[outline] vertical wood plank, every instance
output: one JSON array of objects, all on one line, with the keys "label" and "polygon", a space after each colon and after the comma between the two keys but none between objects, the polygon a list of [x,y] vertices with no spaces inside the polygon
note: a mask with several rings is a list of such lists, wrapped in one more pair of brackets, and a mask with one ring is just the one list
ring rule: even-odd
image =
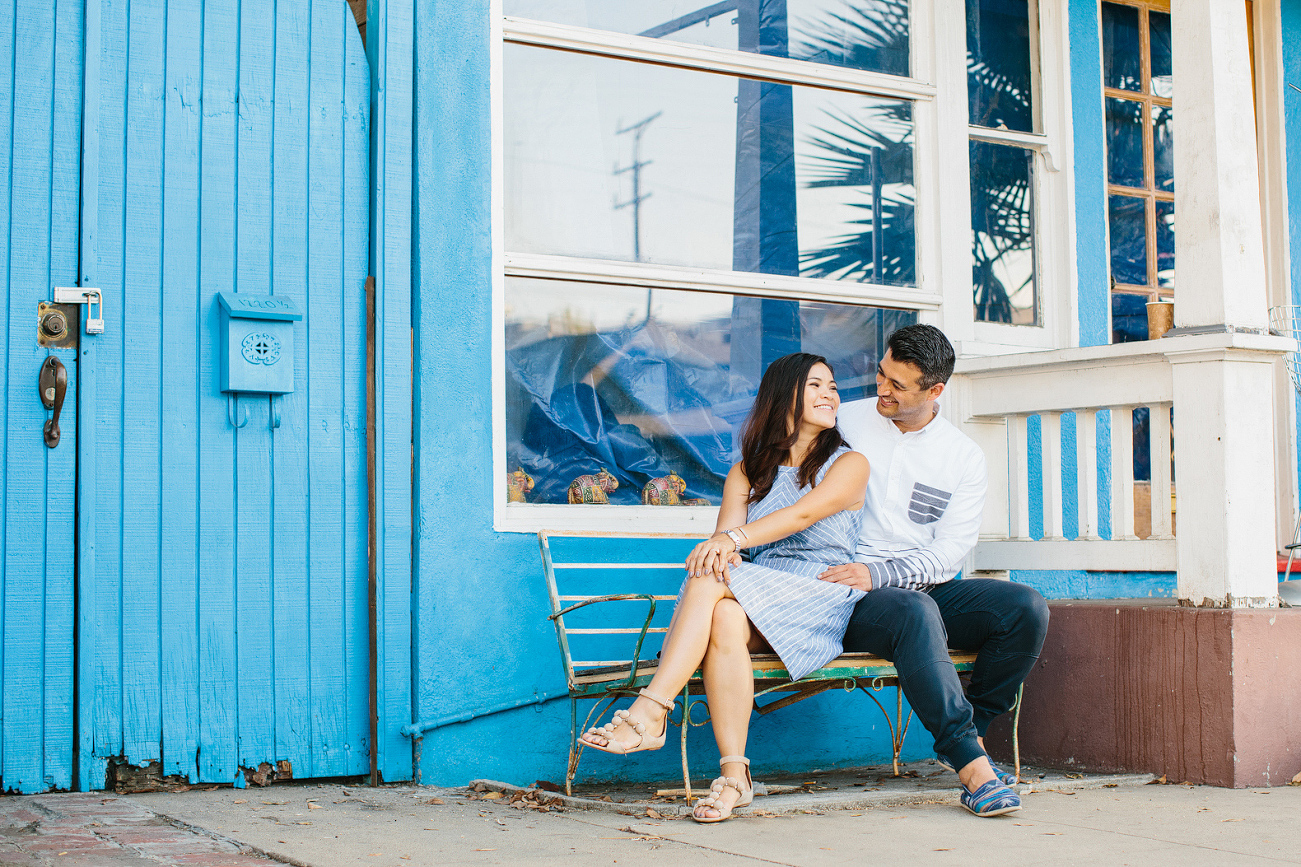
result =
[{"label": "vertical wood plank", "polygon": [[1171,404],[1155,404],[1149,410],[1150,428],[1151,506],[1151,528],[1152,538],[1165,539],[1173,538],[1171,499],[1172,486],[1171,481]]},{"label": "vertical wood plank", "polygon": [[[384,779],[408,779],[412,773],[412,746],[398,733],[401,725],[412,720],[411,657],[411,507],[412,424],[411,293],[412,103],[414,17],[410,0],[371,2],[367,10],[368,41],[372,44],[372,182],[375,186],[371,224],[372,261],[377,283],[377,333],[384,336],[377,345],[378,390],[377,461],[377,526],[383,528],[377,544],[380,589],[379,694],[379,766]],[[355,33],[349,33],[350,45],[360,42]],[[351,30],[352,20],[339,23]]]},{"label": "vertical wood plank", "polygon": [[1030,540],[1028,469],[1028,416],[1018,414],[1007,418],[1008,449],[1009,523],[1010,538],[1016,540]]},{"label": "vertical wood plank", "polygon": [[121,328],[106,328],[106,336],[121,346],[121,391],[110,398],[121,411],[120,467],[122,512],[120,568],[123,628],[121,634],[123,756],[138,766],[161,758],[161,722],[160,631],[162,580],[161,543],[161,378],[173,371],[160,336],[160,318],[164,289],[161,270],[163,230],[162,186],[165,167],[164,128],[165,0],[133,0],[129,5],[125,99],[122,188],[124,200],[121,284],[105,288],[116,309],[108,309],[105,321]]},{"label": "vertical wood plank", "polygon": [[[343,158],[338,167],[343,219],[341,225],[343,278],[338,284],[345,313],[341,357],[344,382],[345,469],[343,518],[347,544],[344,553],[347,565],[345,602],[349,674],[347,685],[349,742],[363,746],[348,756],[353,773],[366,773],[370,770],[369,743],[368,522],[366,458],[366,327],[365,280],[371,265],[370,207],[371,203],[371,70],[353,20],[348,14],[329,22],[343,72],[341,96],[335,125],[340,131]],[[410,771],[400,771],[387,779],[410,779]],[[409,336],[410,323],[393,325]],[[410,623],[409,602],[401,621]],[[409,661],[410,641],[402,646]],[[393,723],[394,733],[405,719]]]},{"label": "vertical wood plank", "polygon": [[1042,433],[1043,531],[1045,540],[1064,540],[1062,458],[1061,412],[1047,412],[1041,414]]},{"label": "vertical wood plank", "polygon": [[[12,166],[15,101],[14,96],[14,44],[18,9],[15,1],[5,5],[9,12],[4,24],[0,24],[0,147],[0,265],[4,265],[4,327],[0,331],[0,359],[6,384],[13,382],[14,365],[11,356],[10,327],[18,305],[10,278],[13,270],[11,237],[13,225],[9,204],[12,200]],[[7,711],[9,702],[17,699],[16,690],[10,700],[8,661],[6,653],[10,629],[7,602],[9,581],[18,581],[19,574],[9,560],[7,543],[3,549],[6,554],[3,564],[5,581],[0,583],[0,781],[4,777],[11,725]],[[4,423],[4,453],[0,462],[0,490],[7,492],[0,500],[0,536],[7,542],[10,527],[8,486],[9,468],[8,452],[10,423],[10,387],[6,385],[3,407]]]},{"label": "vertical wood plank", "polygon": [[217,391],[217,291],[234,289],[236,257],[235,228],[237,217],[235,202],[238,21],[238,0],[204,0],[203,10],[201,155],[200,159],[199,298],[198,318],[200,415],[198,425],[199,481],[199,609],[197,613],[200,651],[199,738],[199,780],[230,783],[238,772],[237,744],[240,695],[236,654],[237,615],[241,600],[236,596],[235,567],[244,552],[238,550],[235,529],[237,507],[233,469],[236,438],[266,417],[264,408],[256,414],[250,398],[239,398],[237,412],[248,412],[250,425],[237,433],[228,423],[226,397]]},{"label": "vertical wood plank", "polygon": [[324,542],[330,536],[317,533],[308,516],[309,472],[315,460],[310,444],[313,431],[309,415],[308,360],[315,317],[311,295],[313,285],[308,279],[307,191],[308,177],[308,83],[310,8],[304,3],[276,4],[274,26],[274,98],[272,123],[273,171],[271,291],[291,297],[304,312],[304,321],[295,326],[295,391],[281,398],[282,428],[272,432],[272,450],[274,543],[273,578],[275,701],[275,756],[291,761],[295,776],[308,777],[330,772],[328,763],[318,772],[311,738],[314,722],[309,701],[309,659],[314,637],[309,620],[313,606],[308,581],[309,539]]},{"label": "vertical wood plank", "polygon": [[344,142],[339,110],[343,100],[342,63],[330,4],[312,2],[310,9],[309,112],[308,194],[308,285],[321,290],[311,292],[307,332],[311,342],[307,371],[311,397],[309,441],[313,457],[309,470],[311,492],[310,597],[312,747],[317,767],[349,764],[342,745],[353,743],[359,722],[348,712],[355,707],[354,689],[349,688],[355,677],[358,652],[364,662],[365,647],[356,638],[357,620],[357,592],[353,556],[357,543],[344,516],[349,506],[355,510],[359,492],[349,486],[348,447],[355,447],[357,431],[365,429],[346,416],[344,407],[356,387],[345,376],[344,333],[351,314],[344,309],[341,279],[344,274],[341,216],[344,208],[339,181]]},{"label": "vertical wood plank", "polygon": [[196,615],[198,608],[198,550],[196,518],[199,510],[199,400],[221,403],[213,383],[198,380],[195,373],[202,368],[198,330],[206,326],[205,306],[198,292],[200,137],[202,124],[200,98],[201,64],[202,0],[169,0],[167,11],[165,109],[164,129],[166,169],[163,178],[164,245],[162,255],[161,339],[169,362],[161,376],[161,530],[160,549],[165,575],[161,623],[163,688],[161,710],[164,774],[183,774],[197,783],[201,664]]},{"label": "vertical wood plank", "polygon": [[1098,539],[1098,499],[1097,422],[1096,410],[1082,409],[1076,412],[1077,478],[1079,524],[1077,538],[1089,540]]},{"label": "vertical wood plank", "polygon": [[[74,736],[74,692],[76,464],[80,433],[75,405],[60,424],[62,435],[59,449],[47,453],[48,502],[46,507],[45,646],[44,694],[45,719],[43,761],[45,787],[65,789],[72,787]],[[57,0],[54,11],[53,129],[51,142],[50,243],[50,271],[44,289],[51,285],[74,285],[78,275],[80,184],[80,128],[82,81],[82,4],[76,0]],[[74,350],[56,350],[69,372],[69,395],[77,395],[78,361]]]},{"label": "vertical wood plank", "polygon": [[1133,449],[1133,406],[1111,407],[1111,438],[1112,446],[1111,459],[1112,495],[1111,499],[1112,515],[1111,525],[1113,540],[1133,540],[1137,538],[1135,531]]},{"label": "vertical wood plank", "polygon": [[[275,680],[273,646],[275,635],[271,570],[274,515],[272,511],[271,407],[267,396],[240,398],[249,403],[252,421],[236,435],[236,561],[237,631],[239,762],[242,767],[255,768],[263,761],[274,763]],[[235,288],[240,292],[266,294],[270,291],[271,231],[271,102],[273,97],[274,37],[273,0],[241,0],[239,14],[235,203]]]}]

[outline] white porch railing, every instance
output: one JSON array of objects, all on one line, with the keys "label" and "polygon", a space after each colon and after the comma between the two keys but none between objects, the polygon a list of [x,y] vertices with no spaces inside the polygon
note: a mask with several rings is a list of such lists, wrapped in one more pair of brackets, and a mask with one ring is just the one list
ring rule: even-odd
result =
[{"label": "white porch railing", "polygon": [[[1199,425],[1210,408],[1203,401],[1182,411],[1176,404],[1175,364],[1228,356],[1270,362],[1291,343],[1268,335],[1222,333],[1191,335],[1134,343],[960,360],[945,400],[945,413],[981,446],[989,463],[989,489],[981,537],[968,568],[980,570],[1178,571],[1179,548],[1172,508],[1172,408],[1177,439],[1180,425]],[[1150,455],[1150,517],[1135,508],[1132,412],[1141,406],[1149,409]],[[1224,493],[1190,481],[1180,493],[1181,505],[1210,507],[1209,502],[1191,503],[1189,498],[1223,498]],[[1031,485],[1041,506],[1041,536],[1032,538]],[[1272,500],[1273,458],[1262,454],[1269,477],[1260,479],[1262,497]],[[1110,448],[1098,449],[1099,420],[1109,424]],[[1064,445],[1074,450],[1074,477],[1065,477]],[[1074,414],[1074,436],[1063,438],[1063,415]],[[1032,442],[1030,418],[1039,417],[1040,438]],[[1074,522],[1065,507],[1074,500]],[[1032,480],[1031,467],[1037,463],[1041,471]]]}]

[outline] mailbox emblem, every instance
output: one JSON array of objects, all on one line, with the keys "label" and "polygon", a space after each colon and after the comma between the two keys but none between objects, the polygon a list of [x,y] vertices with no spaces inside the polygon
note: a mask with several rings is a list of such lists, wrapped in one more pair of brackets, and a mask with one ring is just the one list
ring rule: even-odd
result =
[{"label": "mailbox emblem", "polygon": [[281,351],[281,343],[274,335],[264,332],[249,333],[242,341],[242,355],[251,364],[275,365],[280,359]]}]

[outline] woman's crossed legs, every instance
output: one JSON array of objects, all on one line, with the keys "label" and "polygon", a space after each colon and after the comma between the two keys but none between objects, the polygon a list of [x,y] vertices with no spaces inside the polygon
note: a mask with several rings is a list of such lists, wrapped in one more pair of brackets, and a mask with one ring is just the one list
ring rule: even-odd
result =
[{"label": "woman's crossed legs", "polygon": [[[690,578],[674,612],[659,658],[659,666],[646,691],[670,701],[681,691],[694,671],[702,665],[711,718],[720,753],[724,756],[744,756],[753,701],[753,675],[750,652],[765,649],[767,644],[753,627],[727,585],[708,574]],[[655,737],[666,729],[667,708],[642,695],[628,708],[628,720],[607,735],[593,730],[582,735],[583,742],[602,748],[613,742],[634,751],[643,736],[632,727],[640,722],[647,734]],[[732,788],[725,788],[715,806],[698,808],[701,817],[715,816],[732,805],[740,796]],[[741,780],[748,778],[748,768],[739,762],[722,766],[722,774]]]}]

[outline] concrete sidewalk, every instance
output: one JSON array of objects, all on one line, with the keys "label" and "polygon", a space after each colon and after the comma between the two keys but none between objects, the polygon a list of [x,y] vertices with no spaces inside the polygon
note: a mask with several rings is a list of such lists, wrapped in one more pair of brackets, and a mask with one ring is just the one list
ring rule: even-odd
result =
[{"label": "concrete sidewalk", "polygon": [[[958,807],[940,778],[922,782],[918,791],[932,792],[911,802],[883,789],[897,804],[837,809],[832,793],[803,791],[757,799],[754,807],[722,825],[704,826],[653,806],[608,804],[602,811],[557,806],[546,793],[532,793],[513,804],[488,792],[395,785],[376,789],[332,784],[283,784],[255,790],[225,789],[123,796],[103,793],[0,798],[0,865],[67,864],[142,867],[147,864],[256,865],[283,863],[313,867],[384,865],[612,864],[617,863],[836,865],[875,861],[935,864],[1219,865],[1301,863],[1301,787],[1232,790],[1176,785],[1130,785],[1101,782],[1096,776],[1062,781],[1049,776],[1024,797],[1025,809],[1004,818],[981,820]],[[789,798],[821,797],[817,810],[788,812]],[[78,840],[98,848],[78,854],[67,847]],[[617,809],[640,809],[641,816],[622,815]],[[138,836],[122,834],[130,825]]]}]

